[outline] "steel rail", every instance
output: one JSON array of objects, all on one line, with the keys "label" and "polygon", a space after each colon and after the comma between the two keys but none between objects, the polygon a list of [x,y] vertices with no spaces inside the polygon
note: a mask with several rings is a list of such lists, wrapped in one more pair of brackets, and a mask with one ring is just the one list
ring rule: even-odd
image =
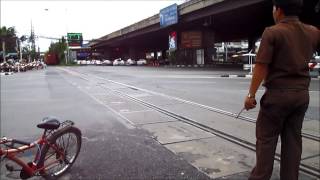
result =
[{"label": "steel rail", "polygon": [[[102,83],[97,83],[97,86],[99,86],[120,96],[142,105],[158,112],[164,114],[177,120],[198,128],[204,131],[208,132],[228,141],[241,146],[252,151],[256,152],[255,144],[248,141],[232,135],[226,133],[219,130],[198,122],[194,120],[162,108],[160,107],[132,96],[131,96],[120,91],[109,88]],[[314,167],[301,163],[299,170],[313,177],[320,178],[319,168]],[[237,117],[238,114],[235,114],[227,111],[221,110],[207,106],[192,102],[184,100],[181,101],[191,102],[187,104],[193,104],[218,113],[233,117]],[[140,88],[128,85],[110,80],[96,76],[93,77],[97,79],[107,80],[106,81],[122,85],[130,88],[134,88],[136,90],[141,90]],[[254,119],[247,117],[240,116],[237,118],[247,121],[255,123]],[[87,74],[77,72],[80,77],[88,81],[94,81],[82,76],[90,76]],[[307,134],[304,138],[313,139],[311,140],[320,141],[312,135]],[[275,160],[280,161],[280,154],[276,153]],[[151,92],[148,90],[142,89],[142,91],[147,92]],[[181,99],[179,98],[171,97],[174,99]],[[163,96],[168,96],[167,94]],[[154,94],[156,93],[151,91]],[[74,73],[71,74],[75,75]]]},{"label": "steel rail", "polygon": [[[184,103],[187,104],[193,105],[210,111],[224,115],[235,118],[236,119],[253,123],[256,123],[256,120],[253,118],[245,116],[242,116],[238,114],[223,110],[209,106],[194,102],[171,96],[165,94],[152,91],[134,86],[115,81],[101,77],[95,75],[91,75],[81,72],[76,71],[72,71],[72,72],[75,76],[74,72],[78,73],[79,76],[82,76],[81,78],[86,80],[90,80],[87,77],[92,76],[94,78],[106,81],[123,86],[130,88],[130,89],[142,91],[148,93],[155,95],[157,95],[170,99],[179,101]],[[303,138],[315,141],[320,142],[320,137],[318,136],[302,132],[301,134]],[[72,70],[61,69],[68,72]],[[84,74],[86,77],[83,77]]]},{"label": "steel rail", "polygon": [[[217,113],[231,117],[241,120],[253,123],[256,123],[256,120],[253,118],[245,116],[238,115],[238,114],[223,110],[209,106],[201,104],[195,102],[189,101],[179,98],[170,96],[165,94],[152,91],[144,89],[130,85],[107,79],[98,76],[92,75],[90,76],[94,76],[92,77],[103,80],[116,84],[121,85],[127,87],[131,89],[138,90],[152,94],[162,96],[170,99],[175,100],[188,104],[192,105]],[[320,137],[318,136],[302,132],[302,137],[308,139],[315,141],[320,142]],[[88,76],[87,74],[84,75]]]},{"label": "steel rail", "polygon": [[[248,141],[232,135],[226,133],[219,130],[198,122],[190,118],[185,117],[176,113],[172,112],[155,105],[124,93],[120,91],[111,89],[102,84],[98,85],[103,88],[113,92],[118,95],[125,98],[137,103],[154,110],[158,112],[166,115],[177,120],[185,123],[202,130],[208,132],[228,141],[241,146],[252,151],[256,152],[255,144],[252,143]],[[300,165],[300,170],[305,173],[311,176],[315,177],[320,178],[320,176],[319,169],[302,163]],[[281,155],[277,153],[276,153],[275,158],[279,163]]]}]

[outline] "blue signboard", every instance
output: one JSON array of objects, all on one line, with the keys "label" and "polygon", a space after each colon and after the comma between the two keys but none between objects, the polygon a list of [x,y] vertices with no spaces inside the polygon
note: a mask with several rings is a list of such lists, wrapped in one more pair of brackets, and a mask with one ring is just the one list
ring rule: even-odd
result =
[{"label": "blue signboard", "polygon": [[78,52],[77,55],[79,57],[88,57],[90,54],[91,53],[83,52]]},{"label": "blue signboard", "polygon": [[159,14],[160,18],[160,27],[164,27],[174,24],[178,23],[178,17],[177,4],[172,4],[174,5],[171,5],[159,11],[161,12]]}]

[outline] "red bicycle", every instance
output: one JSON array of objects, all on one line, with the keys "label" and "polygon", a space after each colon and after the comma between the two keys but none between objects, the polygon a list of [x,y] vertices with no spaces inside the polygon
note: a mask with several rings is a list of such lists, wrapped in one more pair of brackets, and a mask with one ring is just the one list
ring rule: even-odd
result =
[{"label": "red bicycle", "polygon": [[[75,161],[79,153],[81,146],[81,132],[78,128],[74,127],[74,122],[68,120],[61,123],[56,118],[50,117],[44,118],[42,123],[38,124],[37,127],[44,129],[44,131],[40,139],[33,142],[27,142],[19,140],[13,139],[9,139],[5,137],[0,139],[0,154],[1,160],[8,159],[16,163],[16,164],[23,169],[16,169],[12,166],[7,164],[5,166],[8,171],[20,171],[20,179],[26,179],[35,176],[42,176],[46,178],[55,178],[60,176],[68,170],[72,165]],[[30,162],[26,162],[17,156],[17,154],[23,153],[28,150],[33,148],[37,148],[35,152],[34,160]],[[15,147],[16,143],[23,146]]]}]

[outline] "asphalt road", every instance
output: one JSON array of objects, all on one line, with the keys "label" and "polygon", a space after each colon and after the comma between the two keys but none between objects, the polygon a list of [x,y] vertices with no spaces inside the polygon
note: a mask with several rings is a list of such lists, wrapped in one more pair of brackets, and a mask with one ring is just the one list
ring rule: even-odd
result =
[{"label": "asphalt road", "polygon": [[[65,175],[62,179],[209,179],[205,174],[199,171],[185,160],[177,156],[154,140],[148,132],[133,127],[120,121],[122,120],[96,101],[70,84],[54,68],[50,68],[42,71],[33,71],[1,77],[1,136],[15,138],[27,141],[31,141],[40,136],[42,131],[35,127],[37,123],[41,122],[42,118],[49,115],[53,115],[63,120],[69,119],[74,121],[81,130],[84,136],[83,143],[80,154],[70,172]],[[9,179],[18,175],[13,173],[6,177],[6,172],[2,166],[6,163],[2,163],[1,176],[0,180]]]},{"label": "asphalt road", "polygon": [[[61,179],[206,179],[218,177],[226,177],[233,174],[238,175],[226,179],[246,178],[254,162],[254,153],[245,151],[229,144],[215,151],[221,154],[212,158],[217,159],[228,155],[227,160],[239,153],[239,157],[245,157],[235,162],[234,167],[231,163],[227,168],[216,162],[210,162],[217,167],[209,169],[208,162],[202,159],[210,159],[208,153],[212,154],[216,147],[202,145],[215,143],[224,144],[221,140],[180,124],[170,119],[153,114],[144,108],[120,98],[100,87],[100,84],[112,89],[146,99],[168,108],[188,113],[195,113],[186,105],[154,98],[150,93],[159,93],[208,106],[235,113],[239,112],[242,106],[244,98],[248,91],[250,79],[246,78],[221,78],[220,74],[243,74],[247,72],[224,69],[188,69],[137,67],[104,67],[89,66],[64,68],[49,67],[47,70],[33,71],[1,77],[1,136],[15,137],[26,140],[34,139],[42,132],[34,126],[45,116],[52,115],[65,119],[72,119],[84,134],[83,145],[79,158],[69,173]],[[310,128],[319,124],[319,80],[312,80],[310,88],[311,101],[306,117],[305,130],[319,136],[319,130]],[[255,110],[244,112],[243,115],[255,118],[258,110],[258,106]],[[192,154],[186,149],[197,146],[202,147],[199,152]],[[148,91],[137,93],[134,88],[127,88],[119,83],[143,89]],[[179,143],[180,141],[201,142],[200,145]],[[264,90],[260,87],[257,100],[260,98]],[[7,178],[2,169],[1,178]],[[188,139],[180,140],[178,134]],[[108,84],[103,80],[114,81]],[[272,179],[277,179],[278,175],[274,175]],[[206,147],[209,152],[204,155]],[[227,152],[230,148],[236,151]],[[200,118],[206,118],[205,114]],[[239,162],[243,167],[239,168]]]},{"label": "asphalt road", "polygon": [[[247,95],[251,78],[220,78],[220,75],[229,74],[248,74],[244,71],[231,69],[207,69],[185,68],[163,68],[141,67],[100,67],[88,66],[76,68],[75,70],[86,74],[93,74],[108,79],[127,84],[177,97],[206,105],[235,113],[240,111],[243,106],[243,98]],[[312,79],[310,86],[310,103],[309,108],[306,114],[306,119],[311,120],[319,120],[319,79]],[[255,118],[257,117],[258,108],[244,113]],[[259,100],[264,91],[264,87],[260,87],[257,94],[257,100]]]}]

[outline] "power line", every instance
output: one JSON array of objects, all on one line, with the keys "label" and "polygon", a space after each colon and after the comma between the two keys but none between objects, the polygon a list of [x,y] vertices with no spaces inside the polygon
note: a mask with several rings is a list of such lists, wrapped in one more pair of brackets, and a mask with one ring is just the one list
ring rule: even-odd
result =
[{"label": "power line", "polygon": [[[52,37],[40,35],[34,35],[36,39],[37,38],[47,39],[56,40],[60,40],[63,38]],[[84,41],[89,41],[87,42],[91,41],[95,41],[97,40],[100,41],[98,39],[94,39],[90,40],[81,40]],[[25,36],[28,38],[31,36],[29,35],[22,35]],[[65,37],[67,36],[62,36]]]}]

